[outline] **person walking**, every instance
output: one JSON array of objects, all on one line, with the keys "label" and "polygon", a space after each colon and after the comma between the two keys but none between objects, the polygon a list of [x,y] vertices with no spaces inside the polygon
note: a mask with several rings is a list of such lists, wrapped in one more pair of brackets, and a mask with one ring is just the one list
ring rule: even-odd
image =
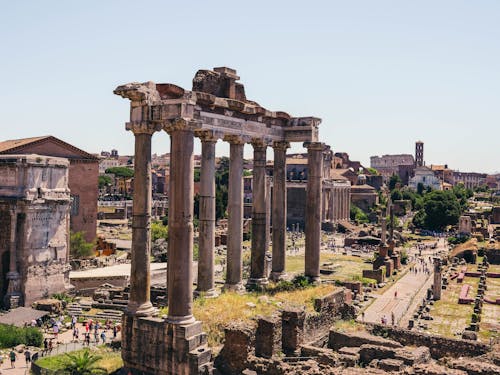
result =
[{"label": "person walking", "polygon": [[26,350],[24,353],[26,365],[28,367],[31,362],[31,354],[29,350]]},{"label": "person walking", "polygon": [[105,344],[106,340],[106,335],[105,330],[102,330],[101,334],[100,337],[101,335],[102,344]]},{"label": "person walking", "polygon": [[13,347],[11,351],[9,354],[9,356],[11,364],[11,368],[15,368],[15,362],[17,358],[17,356]]}]

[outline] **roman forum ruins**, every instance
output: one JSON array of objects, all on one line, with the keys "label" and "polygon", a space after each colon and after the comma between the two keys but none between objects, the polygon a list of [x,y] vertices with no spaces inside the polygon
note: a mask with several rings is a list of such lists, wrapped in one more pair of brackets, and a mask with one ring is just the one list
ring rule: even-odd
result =
[{"label": "roman forum ruins", "polygon": [[[254,152],[251,262],[250,277],[246,287],[261,287],[269,281],[265,267],[265,255],[269,242],[269,223],[267,219],[265,169],[267,147],[273,147],[274,158],[272,208],[272,279],[279,280],[284,274],[285,266],[286,198],[286,152],[290,142],[303,142],[308,152],[308,168],[306,216],[305,276],[318,283],[320,272],[320,231],[323,212],[322,201],[322,184],[324,143],[319,142],[318,135],[319,117],[292,117],[284,112],[273,112],[246,98],[244,89],[234,69],[223,67],[197,71],[193,81],[193,90],[189,91],[173,84],[132,83],[116,87],[114,93],[130,100],[130,120],[125,127],[135,135],[135,169],[132,235],[130,294],[126,317],[124,319],[122,356],[127,367],[150,373],[194,374],[210,357],[210,351],[204,342],[200,324],[192,314],[193,290],[192,262],[193,258],[193,149],[194,137],[199,137],[202,145],[202,163],[201,172],[198,279],[197,292],[209,295],[214,294],[215,168],[215,143],[220,139],[230,144],[230,157],[228,204],[228,236],[225,289],[239,291],[244,288],[242,277],[243,152],[244,143],[251,143]],[[169,248],[167,282],[168,315],[165,321],[154,317],[155,311],[150,301],[150,267],[151,173],[151,142],[154,132],[165,130],[170,135],[171,147],[169,217]]]}]

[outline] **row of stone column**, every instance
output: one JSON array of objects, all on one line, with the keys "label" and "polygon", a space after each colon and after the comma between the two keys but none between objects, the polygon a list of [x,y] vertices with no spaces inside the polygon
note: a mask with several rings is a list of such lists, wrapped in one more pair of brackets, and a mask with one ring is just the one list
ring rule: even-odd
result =
[{"label": "row of stone column", "polygon": [[326,196],[324,196],[323,201],[323,213],[322,217],[323,221],[327,221],[334,222],[341,220],[349,220],[350,212],[350,193],[348,188],[339,186],[334,186],[329,188],[324,189],[323,192]]},{"label": "row of stone column", "polygon": [[[193,207],[193,146],[195,131],[188,120],[180,120],[163,127],[170,134],[171,143],[169,213],[169,251],[167,277],[168,295],[168,322],[187,325],[195,320],[192,314]],[[135,171],[132,228],[132,258],[129,302],[127,312],[134,316],[150,316],[154,310],[150,300],[150,268],[149,263],[151,240],[150,228],[151,218],[151,134],[162,129],[159,124],[132,123],[127,127],[135,134]],[[215,146],[217,139],[213,131],[197,131],[202,144],[202,154],[200,184],[200,211],[198,281],[197,292],[214,296],[215,174]],[[228,227],[226,289],[243,290],[242,277],[243,206],[243,154],[244,140],[239,136],[228,135],[223,138],[230,144],[229,184],[228,199]],[[260,139],[253,139],[252,143],[254,151],[252,227],[251,267],[249,285],[262,285],[268,282],[265,267],[265,254],[268,248],[268,221],[266,217],[266,144]],[[311,142],[308,146],[309,160],[308,199],[306,217],[306,247],[305,274],[315,280],[319,280],[319,268],[322,156],[324,144]],[[274,182],[272,212],[273,220],[272,279],[280,279],[285,273],[286,225],[286,150],[289,146],[287,142],[275,142],[273,146],[274,152]]]}]

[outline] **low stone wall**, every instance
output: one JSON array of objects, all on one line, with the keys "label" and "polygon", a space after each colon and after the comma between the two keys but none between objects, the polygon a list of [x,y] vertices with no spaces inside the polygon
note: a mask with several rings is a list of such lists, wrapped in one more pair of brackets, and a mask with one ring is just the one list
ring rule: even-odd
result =
[{"label": "low stone wall", "polygon": [[376,280],[377,283],[381,283],[385,281],[385,276],[383,270],[384,269],[379,268],[375,270],[364,270],[362,271],[362,275],[364,278],[368,278]]},{"label": "low stone wall", "polygon": [[337,351],[343,347],[359,347],[364,344],[368,344],[388,347],[395,348],[399,348],[403,346],[398,342],[393,340],[389,340],[378,336],[375,336],[365,332],[342,332],[331,330],[329,334],[328,347],[332,349]]},{"label": "low stone wall", "polygon": [[373,334],[381,336],[397,341],[405,346],[425,346],[429,348],[433,358],[438,359],[444,357],[472,357],[485,354],[490,351],[490,347],[486,344],[468,340],[447,338],[394,327],[384,326],[376,324],[372,325],[368,324],[367,325]]},{"label": "low stone wall", "polygon": [[298,355],[302,344],[316,341],[327,336],[331,325],[336,321],[353,313],[351,307],[348,303],[351,299],[351,291],[340,288],[325,296],[314,301],[315,313],[308,313],[302,308],[287,307],[281,311],[280,315],[269,317],[261,317],[257,319],[256,325],[240,323],[232,324],[225,329],[225,341],[224,346],[215,362],[216,367],[225,374],[236,374],[247,368],[249,356],[254,354],[260,358],[270,358],[282,351],[288,355]]}]

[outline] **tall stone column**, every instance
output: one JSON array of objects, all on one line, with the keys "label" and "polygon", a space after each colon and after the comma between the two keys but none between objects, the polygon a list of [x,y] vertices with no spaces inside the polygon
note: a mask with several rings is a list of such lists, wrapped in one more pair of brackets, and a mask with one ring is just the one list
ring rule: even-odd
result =
[{"label": "tall stone column", "polygon": [[244,142],[240,136],[226,136],[224,139],[230,143],[229,187],[228,192],[228,225],[226,282],[224,288],[230,290],[240,291],[244,290],[242,283],[242,253],[243,231],[242,219],[243,215],[243,154]]},{"label": "tall stone column", "polygon": [[216,295],[214,280],[214,256],[215,234],[215,147],[217,140],[212,131],[201,131],[198,135],[202,144],[200,183],[199,220],[199,257],[198,264],[197,293],[202,293],[207,297],[212,297]]},{"label": "tall stone column", "polygon": [[273,146],[274,154],[273,179],[272,214],[272,266],[271,279],[275,281],[282,279],[285,275],[286,245],[287,196],[286,181],[286,151],[289,146],[289,142],[274,142]]},{"label": "tall stone column", "polygon": [[253,151],[253,177],[252,200],[252,231],[251,254],[251,263],[250,276],[248,283],[248,288],[259,287],[267,284],[268,280],[265,271],[265,255],[268,248],[266,228],[266,155],[267,145],[260,139],[252,139]]},{"label": "tall stone column", "polygon": [[334,200],[333,202],[334,196],[334,188],[332,187],[329,191],[329,213],[329,220],[332,224],[333,223],[335,222],[334,211]]},{"label": "tall stone column", "polygon": [[442,263],[440,258],[434,258],[434,273],[433,294],[433,299],[436,300],[440,300],[441,298],[442,284]]},{"label": "tall stone column", "polygon": [[194,200],[193,193],[194,189],[193,154],[194,135],[193,130],[188,121],[180,119],[163,127],[170,135],[171,144],[170,151],[171,155],[170,164],[169,203],[169,237],[167,278],[168,288],[168,315],[167,319],[169,323],[185,325],[195,322],[192,311],[192,302],[193,296],[192,291],[193,275],[192,271],[193,255],[193,206]]},{"label": "tall stone column", "polygon": [[320,255],[321,233],[321,219],[322,185],[323,155],[324,143],[318,142],[312,142],[306,145],[308,152],[308,174],[306,200],[306,213],[305,224],[306,228],[305,249],[305,274],[312,282],[320,282]]},{"label": "tall stone column", "polygon": [[150,301],[150,286],[151,282],[150,273],[151,232],[151,213],[152,191],[151,166],[151,141],[153,133],[161,129],[160,125],[143,122],[127,123],[126,129],[134,132],[135,140],[134,173],[134,185],[132,215],[132,237],[131,260],[130,293],[126,312],[128,315],[141,316],[151,316],[155,311]]},{"label": "tall stone column", "polygon": [[14,308],[22,304],[21,297],[22,299],[21,286],[21,277],[18,271],[17,264],[18,255],[17,242],[17,238],[16,234],[18,222],[17,219],[17,211],[16,206],[11,206],[10,211],[10,226],[9,249],[9,271],[6,275],[6,277],[8,284],[7,292],[5,296],[5,305],[9,308]]}]

